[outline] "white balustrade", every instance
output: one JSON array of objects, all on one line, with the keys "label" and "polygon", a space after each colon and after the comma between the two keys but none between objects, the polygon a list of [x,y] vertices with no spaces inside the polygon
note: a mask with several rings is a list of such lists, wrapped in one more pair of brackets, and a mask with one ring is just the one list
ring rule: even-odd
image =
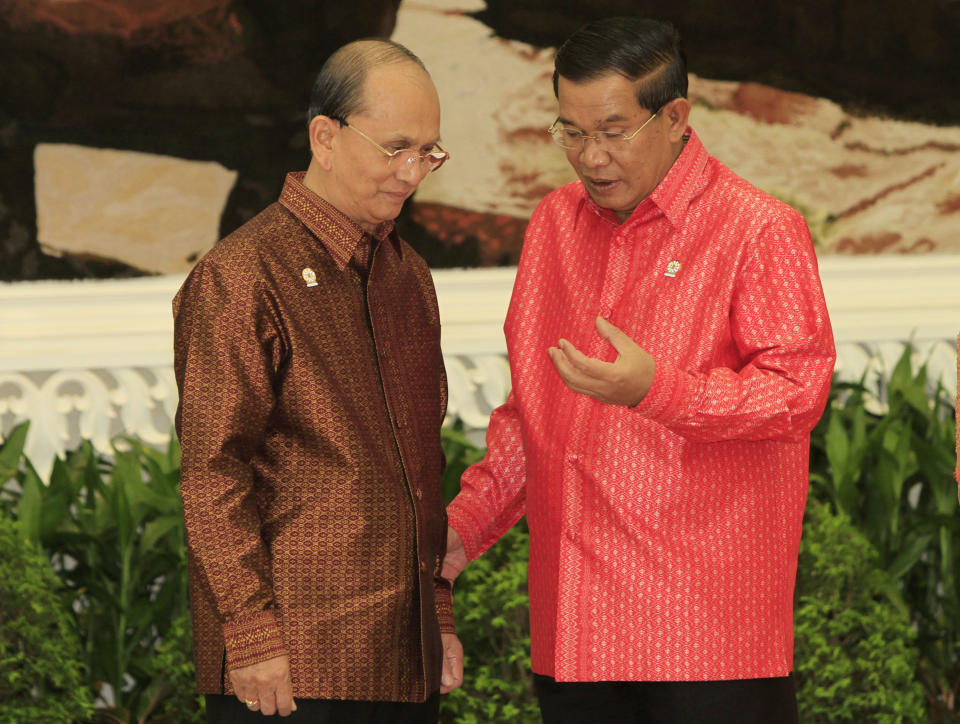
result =
[{"label": "white balustrade", "polygon": [[[43,477],[49,470],[55,455],[62,455],[86,437],[98,451],[109,454],[114,437],[127,434],[162,446],[170,436],[178,397],[172,371],[172,320],[170,302],[181,282],[181,277],[152,277],[128,280],[68,282],[23,282],[0,285],[0,439],[20,420],[31,420],[26,452]],[[838,348],[837,374],[846,379],[858,379],[866,372],[868,382],[892,369],[907,341],[913,340],[916,364],[927,362],[931,378],[941,380],[951,396],[956,393],[956,336],[960,328],[960,256],[888,256],[823,257],[821,274]],[[516,269],[435,270],[443,333],[442,342],[450,392],[447,423],[458,420],[475,433],[486,427],[491,410],[506,398],[510,383],[502,326]]]}]

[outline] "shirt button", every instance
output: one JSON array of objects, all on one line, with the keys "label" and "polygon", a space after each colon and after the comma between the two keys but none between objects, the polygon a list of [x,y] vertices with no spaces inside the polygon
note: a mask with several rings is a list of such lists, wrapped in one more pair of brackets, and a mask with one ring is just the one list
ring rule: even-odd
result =
[{"label": "shirt button", "polygon": [[420,568],[421,572],[426,572],[428,568],[426,562],[425,562],[421,560],[420,563]]},{"label": "shirt button", "polygon": [[576,464],[579,460],[579,456],[574,454],[571,454],[567,456],[567,461],[572,464]]},{"label": "shirt button", "polygon": [[421,489],[417,488],[415,491],[415,494],[418,500],[422,500],[423,496],[423,493]]}]

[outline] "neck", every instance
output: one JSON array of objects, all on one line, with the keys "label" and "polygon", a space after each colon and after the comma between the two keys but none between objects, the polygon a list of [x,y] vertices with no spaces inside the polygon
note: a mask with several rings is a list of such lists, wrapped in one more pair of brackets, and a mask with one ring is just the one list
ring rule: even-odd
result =
[{"label": "neck", "polygon": [[330,177],[313,158],[309,165],[305,176],[303,180],[304,185],[329,204],[349,217],[368,234],[373,234],[376,227],[376,225],[354,219],[335,202],[335,194],[331,194],[329,188]]}]

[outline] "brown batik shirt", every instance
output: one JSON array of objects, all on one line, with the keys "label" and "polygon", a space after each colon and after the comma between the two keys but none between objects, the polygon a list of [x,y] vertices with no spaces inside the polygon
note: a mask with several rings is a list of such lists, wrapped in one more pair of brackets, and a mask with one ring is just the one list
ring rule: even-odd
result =
[{"label": "brown batik shirt", "polygon": [[279,200],[221,242],[200,260],[174,299],[176,376],[181,397],[175,424],[182,444],[181,489],[188,540],[197,679],[200,693],[232,693],[227,670],[288,654],[295,698],[421,701],[440,686],[442,631],[453,631],[450,587],[438,576],[447,532],[440,485],[443,466],[439,427],[447,405],[438,309],[430,273],[424,261],[385,223],[371,236],[304,186],[302,174],[289,174]]}]

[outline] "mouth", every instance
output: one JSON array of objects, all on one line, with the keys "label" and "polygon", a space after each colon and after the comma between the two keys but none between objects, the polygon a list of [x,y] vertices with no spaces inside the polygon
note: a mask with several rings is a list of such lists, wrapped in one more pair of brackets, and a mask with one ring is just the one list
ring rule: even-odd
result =
[{"label": "mouth", "polygon": [[595,178],[584,176],[583,180],[590,190],[601,195],[609,193],[615,190],[621,182],[615,179],[609,179]]}]

